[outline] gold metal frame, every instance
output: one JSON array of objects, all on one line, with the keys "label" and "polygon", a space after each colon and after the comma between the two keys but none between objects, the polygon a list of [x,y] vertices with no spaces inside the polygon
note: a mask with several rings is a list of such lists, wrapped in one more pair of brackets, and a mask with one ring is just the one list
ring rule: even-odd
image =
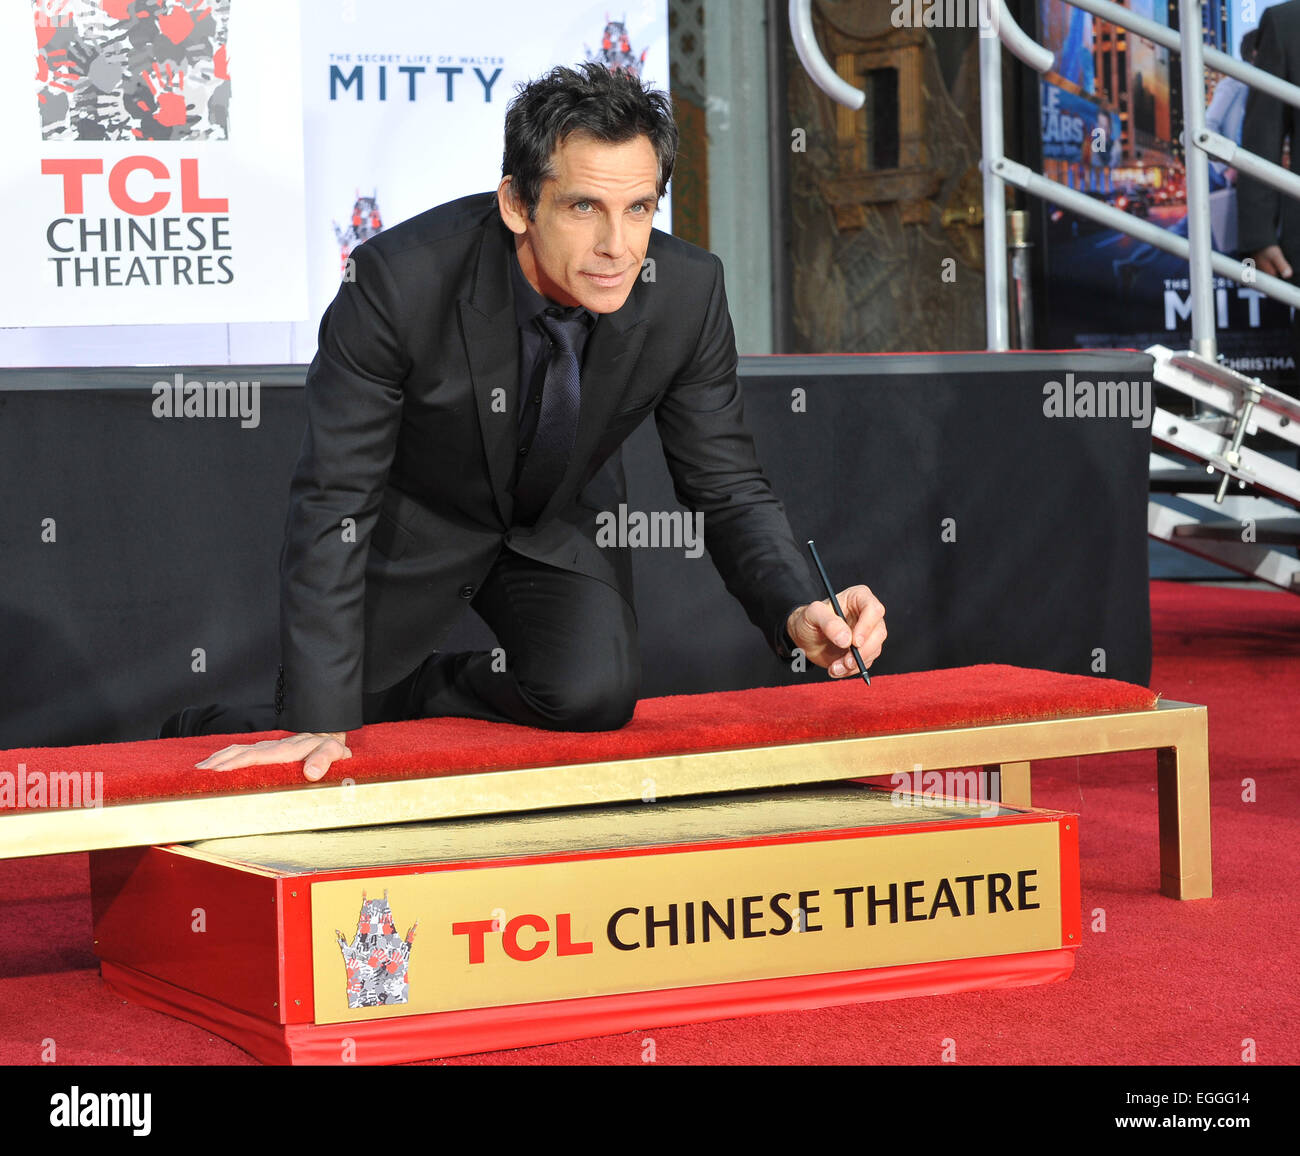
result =
[{"label": "gold metal frame", "polygon": [[1163,701],[1152,710],[1018,722],[571,765],[534,767],[373,783],[325,782],[284,789],[125,803],[100,808],[20,811],[0,816],[0,859],[225,837],[374,825],[654,799],[967,767],[983,767],[1000,788],[1000,800],[1009,806],[1029,806],[1031,760],[1139,750],[1157,750],[1161,879],[1162,893],[1185,900],[1211,895],[1207,712],[1205,706]]}]

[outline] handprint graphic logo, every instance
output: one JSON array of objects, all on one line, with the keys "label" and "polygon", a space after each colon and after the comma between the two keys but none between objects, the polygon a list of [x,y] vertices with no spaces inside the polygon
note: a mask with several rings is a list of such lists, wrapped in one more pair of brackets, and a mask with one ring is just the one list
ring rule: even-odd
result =
[{"label": "handprint graphic logo", "polygon": [[44,140],[149,140],[184,141],[229,139],[230,82],[227,41],[231,0],[32,0],[36,28],[38,102]]},{"label": "handprint graphic logo", "polygon": [[364,890],[356,934],[350,944],[341,931],[335,931],[346,968],[348,1007],[352,1009],[408,1002],[408,963],[418,921],[412,925],[403,940],[396,932],[386,889],[382,899],[367,899]]},{"label": "handprint graphic logo", "polygon": [[599,62],[612,72],[622,69],[639,79],[648,52],[648,48],[642,50],[638,58],[632,50],[626,24],[626,15],[622,21],[610,21],[606,12],[606,23],[602,37],[600,50],[595,54],[587,47],[587,58],[589,62]]},{"label": "handprint graphic logo", "polygon": [[358,190],[356,194],[354,204],[347,229],[341,228],[337,221],[333,222],[335,236],[341,250],[341,266],[346,276],[348,269],[348,261],[353,249],[358,245],[381,232],[383,228],[382,216],[378,204],[377,191],[371,196],[362,196]]}]

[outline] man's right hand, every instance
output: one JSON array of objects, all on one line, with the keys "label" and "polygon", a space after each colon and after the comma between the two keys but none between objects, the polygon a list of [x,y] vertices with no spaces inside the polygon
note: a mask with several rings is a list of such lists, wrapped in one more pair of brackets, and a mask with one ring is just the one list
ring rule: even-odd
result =
[{"label": "man's right hand", "polygon": [[1284,279],[1290,279],[1293,271],[1279,245],[1274,244],[1254,253],[1253,258],[1257,270]]},{"label": "man's right hand", "polygon": [[268,765],[302,760],[305,778],[313,783],[323,777],[333,762],[351,757],[352,752],[346,745],[346,732],[330,733],[302,733],[282,740],[266,740],[248,745],[232,745],[224,748],[196,765],[196,769],[226,771],[253,765]]}]

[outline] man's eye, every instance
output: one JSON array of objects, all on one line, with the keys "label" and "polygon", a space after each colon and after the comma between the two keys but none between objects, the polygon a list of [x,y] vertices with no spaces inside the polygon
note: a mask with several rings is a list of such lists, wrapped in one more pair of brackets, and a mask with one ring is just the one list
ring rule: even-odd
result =
[{"label": "man's eye", "polygon": [[581,209],[585,206],[590,208],[590,202],[583,201],[575,203],[574,208]]}]

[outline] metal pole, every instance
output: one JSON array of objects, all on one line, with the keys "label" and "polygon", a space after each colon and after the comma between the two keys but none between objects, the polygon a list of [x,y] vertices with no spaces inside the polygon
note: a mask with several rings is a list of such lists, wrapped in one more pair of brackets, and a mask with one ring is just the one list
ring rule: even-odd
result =
[{"label": "metal pole", "polygon": [[1030,277],[1029,249],[1033,247],[1027,238],[1028,214],[1023,210],[1015,210],[1008,213],[1009,222],[1010,278],[1012,300],[1011,305],[1011,320],[1014,326],[1013,337],[1013,347],[1017,349],[1032,349],[1034,345],[1034,329]]},{"label": "metal pole", "polygon": [[1195,143],[1205,131],[1205,105],[1202,9],[1203,0],[1179,0],[1181,44],[1181,64],[1184,128],[1183,138],[1189,250],[1189,282],[1192,310],[1192,349],[1209,361],[1217,360],[1213,278],[1211,265],[1212,239],[1209,197],[1209,158]]},{"label": "metal pole", "polygon": [[1008,291],[1004,184],[993,168],[1004,156],[1001,69],[1001,42],[996,36],[980,36],[979,41],[980,88],[983,186],[983,213],[986,311],[986,344],[989,351],[1009,350]]},{"label": "metal pole", "polygon": [[792,324],[790,254],[790,168],[792,157],[787,106],[788,88],[781,0],[766,0],[768,89],[769,161],[772,291],[772,353],[788,353],[792,351]]}]

